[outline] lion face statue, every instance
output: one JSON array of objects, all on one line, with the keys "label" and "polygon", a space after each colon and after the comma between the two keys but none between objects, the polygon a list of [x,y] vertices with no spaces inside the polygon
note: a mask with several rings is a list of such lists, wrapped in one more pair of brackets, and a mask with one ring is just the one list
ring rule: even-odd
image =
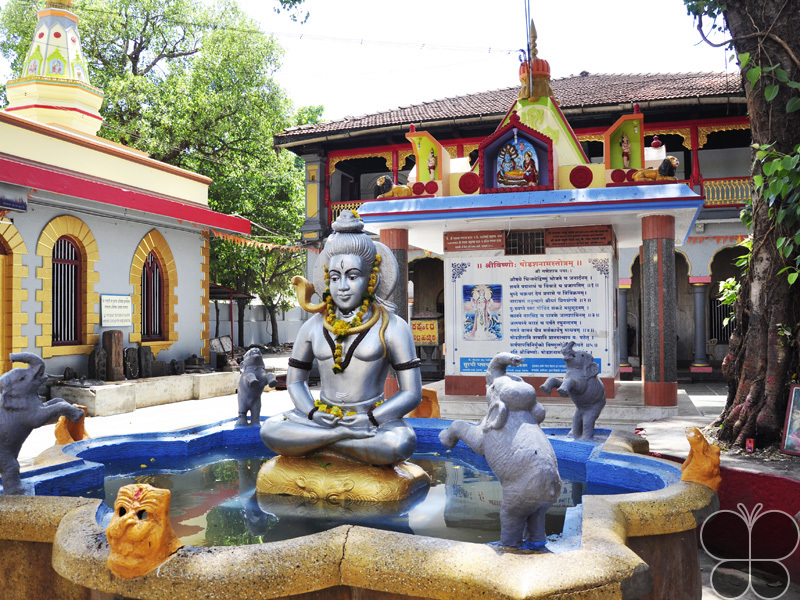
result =
[{"label": "lion face statue", "polygon": [[114,507],[114,514],[107,528],[106,533],[111,551],[107,563],[110,570],[118,577],[130,579],[144,575],[157,567],[182,546],[174,533],[169,520],[171,493],[167,490],[153,487],[147,484],[130,484],[120,488]]},{"label": "lion face statue", "polygon": [[658,168],[658,173],[660,176],[671,177],[675,177],[676,170],[680,164],[678,159],[676,157],[669,155],[671,156],[667,156]]},{"label": "lion face statue", "polygon": [[690,452],[681,468],[682,473],[681,480],[699,483],[717,491],[721,485],[720,464],[720,448],[714,445],[710,445],[700,430],[696,428],[687,428],[686,434],[690,447]]},{"label": "lion face statue", "polygon": [[394,185],[391,177],[389,177],[384,175],[377,179],[376,183],[377,189],[377,194],[385,194],[391,191]]}]

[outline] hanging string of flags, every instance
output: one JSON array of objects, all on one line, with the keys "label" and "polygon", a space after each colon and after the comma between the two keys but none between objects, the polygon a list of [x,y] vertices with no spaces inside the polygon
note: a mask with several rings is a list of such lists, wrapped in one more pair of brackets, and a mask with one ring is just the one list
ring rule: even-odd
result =
[{"label": "hanging string of flags", "polygon": [[299,251],[303,248],[297,246],[276,244],[268,243],[241,237],[236,235],[221,232],[213,229],[208,230],[204,230],[214,236],[239,245],[242,246],[256,247],[269,250],[282,249],[288,249],[294,251]]},{"label": "hanging string of flags", "polygon": [[751,236],[743,235],[730,235],[728,236],[717,236],[695,237],[690,237],[686,240],[688,244],[700,244],[707,240],[715,240],[718,245],[730,242],[740,243],[747,239]]}]

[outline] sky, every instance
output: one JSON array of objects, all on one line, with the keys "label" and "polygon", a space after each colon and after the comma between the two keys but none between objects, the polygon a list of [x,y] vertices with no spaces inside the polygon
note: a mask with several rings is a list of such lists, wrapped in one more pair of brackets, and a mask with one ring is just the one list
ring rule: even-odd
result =
[{"label": "sky", "polygon": [[[293,22],[286,13],[276,14],[272,0],[239,0],[239,5],[282,45],[286,52],[276,77],[296,107],[323,104],[325,121],[367,114],[437,99],[518,85],[519,49],[526,45],[525,0],[405,0],[399,3],[382,0],[306,0],[302,8],[310,14],[304,24]],[[581,73],[670,73],[735,70],[724,50],[703,44],[681,0],[559,0],[529,0],[537,32],[539,57],[549,61],[553,79]],[[0,81],[10,77],[9,67],[0,60]]]},{"label": "sky", "polygon": [[[260,22],[265,31],[274,33],[286,51],[282,68],[277,77],[297,106],[323,104],[325,120],[372,113],[437,99],[518,85],[519,49],[526,45],[524,0],[405,0],[399,3],[374,0],[306,0],[304,7],[311,14],[305,24],[295,24],[283,15],[275,15],[271,4],[262,0],[238,0],[245,11]],[[557,1],[529,0],[537,32],[539,57],[549,61],[553,79],[587,71],[591,73],[666,73],[734,70],[735,63],[728,64],[725,50],[704,44],[681,0],[565,0]]]}]

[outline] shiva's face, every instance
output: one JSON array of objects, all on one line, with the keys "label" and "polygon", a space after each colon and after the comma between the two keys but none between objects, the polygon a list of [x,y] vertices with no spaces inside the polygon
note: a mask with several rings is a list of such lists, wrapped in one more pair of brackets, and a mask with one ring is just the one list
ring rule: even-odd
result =
[{"label": "shiva's face", "polygon": [[328,263],[329,283],[329,289],[334,304],[345,314],[353,312],[361,305],[363,295],[367,292],[370,274],[366,267],[362,258],[357,255],[336,255],[331,257]]}]

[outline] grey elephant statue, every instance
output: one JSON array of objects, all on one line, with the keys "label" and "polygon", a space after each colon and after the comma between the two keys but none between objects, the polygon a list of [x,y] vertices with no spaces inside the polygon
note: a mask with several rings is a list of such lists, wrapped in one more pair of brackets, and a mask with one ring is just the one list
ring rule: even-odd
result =
[{"label": "grey elephant statue", "polygon": [[584,439],[590,439],[594,437],[595,423],[606,403],[605,389],[599,378],[599,367],[590,353],[585,351],[578,351],[574,349],[575,342],[571,341],[564,344],[561,350],[567,369],[564,379],[553,377],[547,379],[540,389],[544,394],[550,394],[554,387],[563,398],[569,396],[576,407],[569,436]]},{"label": "grey elephant statue", "polygon": [[455,421],[438,436],[444,446],[451,448],[460,440],[478,454],[483,455],[502,486],[503,496],[500,515],[501,529],[500,545],[527,549],[540,548],[546,544],[545,513],[559,496],[561,484],[555,451],[540,426],[545,416],[545,409],[537,401],[535,389],[519,377],[506,373],[506,367],[521,365],[523,358],[503,351],[494,357],[487,372],[487,394],[488,412],[482,421],[476,425],[460,420]]},{"label": "grey elephant statue", "polygon": [[[273,373],[268,373],[265,369],[263,358],[259,348],[252,348],[246,352],[240,365],[241,375],[239,382],[237,394],[238,398],[238,414],[237,425],[255,425],[260,426],[261,396],[266,387],[271,392],[277,385],[276,378]],[[250,417],[249,423],[247,415],[249,411]]]},{"label": "grey elephant statue", "polygon": [[43,358],[31,353],[11,353],[10,358],[11,362],[20,362],[28,364],[28,368],[15,368],[0,376],[0,476],[2,480],[4,495],[19,495],[25,492],[20,479],[20,471],[18,456],[23,443],[33,430],[55,420],[61,416],[65,416],[75,423],[84,416],[84,410],[60,398],[54,398],[42,404],[37,391],[47,378]]}]

